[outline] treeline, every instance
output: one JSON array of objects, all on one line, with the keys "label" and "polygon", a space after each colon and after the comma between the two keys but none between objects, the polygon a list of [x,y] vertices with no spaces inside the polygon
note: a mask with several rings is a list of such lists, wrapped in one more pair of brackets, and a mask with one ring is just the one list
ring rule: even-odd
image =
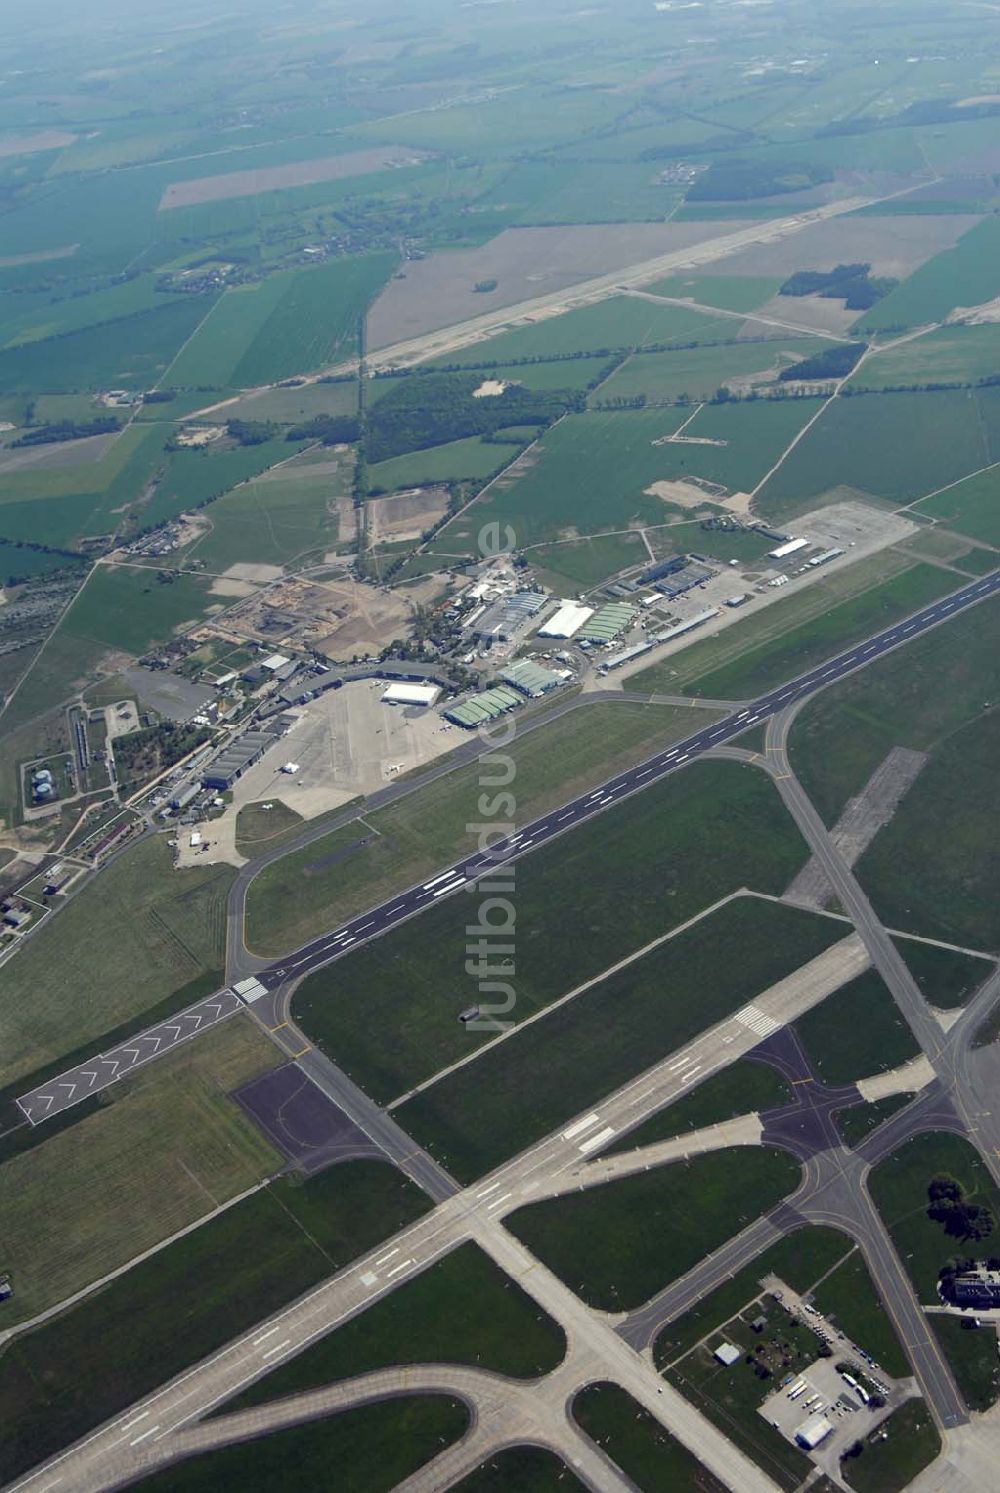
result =
[{"label": "treeline", "polygon": [[796,272],[779,288],[779,294],[794,297],[816,295],[822,298],[843,299],[848,310],[867,310],[894,289],[899,281],[886,277],[871,278],[871,263],[838,264],[832,271],[801,270]]},{"label": "treeline", "polygon": [[10,448],[22,448],[62,442],[115,432],[121,429],[120,421],[114,416],[100,416],[88,421],[78,421],[66,420],[44,424],[29,430],[23,435],[10,443]]},{"label": "treeline", "polygon": [[779,375],[779,381],[813,381],[844,378],[854,369],[866,349],[866,343],[855,342],[835,345],[783,369]]},{"label": "treeline", "polygon": [[743,159],[735,159],[727,161],[717,161],[688,188],[685,199],[689,202],[741,201],[799,192],[833,180],[833,169],[826,164],[766,163]]},{"label": "treeline", "polygon": [[480,382],[479,376],[438,374],[404,381],[367,411],[365,453],[370,463],[472,436],[491,436],[504,427],[523,425],[547,426],[568,410],[584,410],[586,401],[582,392],[566,390],[534,391],[517,384],[507,387],[502,394],[476,399],[473,395]]},{"label": "treeline", "polygon": [[339,416],[320,414],[288,429],[285,437],[287,441],[300,441],[305,440],[318,441],[325,446],[356,442],[360,436],[360,419],[355,416]]}]

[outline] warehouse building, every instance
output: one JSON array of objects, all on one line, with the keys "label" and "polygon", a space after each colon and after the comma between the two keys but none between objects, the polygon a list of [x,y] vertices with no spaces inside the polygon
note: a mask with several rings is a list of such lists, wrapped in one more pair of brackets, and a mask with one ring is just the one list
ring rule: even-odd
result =
[{"label": "warehouse building", "polygon": [[684,563],[668,576],[656,583],[655,590],[669,599],[680,595],[711,578],[716,573],[709,567],[692,560]]},{"label": "warehouse building", "polygon": [[431,683],[395,682],[388,685],[381,697],[382,703],[394,705],[406,705],[422,707],[428,707],[434,704],[441,692],[440,687]]},{"label": "warehouse building", "polygon": [[471,630],[476,637],[489,642],[505,642],[517,637],[544,606],[547,600],[544,593],[525,591],[497,601],[489,606],[473,625]]},{"label": "warehouse building", "polygon": [[782,559],[800,551],[808,546],[809,541],[803,538],[792,538],[768,553],[768,558],[775,559]]},{"label": "warehouse building", "polygon": [[220,791],[228,790],[252,766],[260,760],[267,748],[274,744],[276,737],[270,732],[248,731],[241,737],[230,743],[206,769],[202,777],[202,786]]},{"label": "warehouse building", "polygon": [[513,686],[527,696],[533,698],[539,697],[562,684],[564,680],[562,676],[529,660],[520,660],[502,672],[501,676],[505,682]]},{"label": "warehouse building", "polygon": [[576,640],[596,644],[605,644],[610,642],[630,626],[638,614],[636,608],[630,604],[622,602],[611,602],[601,607],[597,612],[578,632]]},{"label": "warehouse building", "polygon": [[488,721],[496,719],[524,703],[524,697],[508,685],[502,685],[479,693],[449,707],[442,712],[444,719],[468,729],[472,729]]},{"label": "warehouse building", "polygon": [[825,1415],[820,1413],[814,1413],[796,1429],[794,1434],[796,1442],[807,1451],[812,1451],[833,1432],[833,1425]]},{"label": "warehouse building", "polygon": [[654,564],[641,574],[638,579],[640,584],[651,584],[664,578],[682,569],[686,563],[687,558],[685,554],[676,554]]},{"label": "warehouse building", "polygon": [[545,638],[564,639],[571,638],[588,619],[593,616],[594,608],[569,601],[561,601],[558,610],[537,630],[537,636]]}]

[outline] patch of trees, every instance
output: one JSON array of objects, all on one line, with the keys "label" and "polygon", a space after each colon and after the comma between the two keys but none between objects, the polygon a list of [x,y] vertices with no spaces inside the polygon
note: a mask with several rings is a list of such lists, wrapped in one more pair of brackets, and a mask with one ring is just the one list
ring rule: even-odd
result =
[{"label": "patch of trees", "polygon": [[813,356],[802,360],[782,370],[778,381],[811,381],[845,377],[854,369],[865,350],[866,344],[859,342],[834,345]]},{"label": "patch of trees", "polygon": [[356,442],[360,435],[360,422],[357,417],[320,414],[290,428],[286,434],[286,440],[291,441],[311,440],[320,442],[325,446]]},{"label": "patch of trees", "polygon": [[367,412],[366,453],[368,460],[374,463],[400,454],[474,436],[492,436],[501,428],[520,425],[547,426],[569,409],[583,410],[584,395],[570,390],[532,390],[512,384],[502,394],[477,399],[472,396],[481,381],[477,375],[430,374],[416,379],[404,379]]},{"label": "patch of trees", "polygon": [[833,179],[833,169],[827,164],[804,164],[796,162],[774,163],[740,159],[714,162],[705,173],[699,176],[686,193],[686,200],[708,202],[749,200],[804,191]]},{"label": "patch of trees", "polygon": [[175,400],[177,391],[171,387],[162,389],[147,391],[143,396],[143,403],[148,404],[167,403]]},{"label": "patch of trees", "polygon": [[212,734],[209,728],[166,722],[115,738],[113,748],[116,767],[121,787],[126,791],[132,791],[173,765],[208,740]]},{"label": "patch of trees", "polygon": [[940,1224],[946,1234],[961,1241],[977,1241],[988,1237],[994,1230],[994,1219],[989,1209],[982,1205],[970,1202],[961,1183],[950,1174],[936,1174],[928,1185],[928,1200],[927,1215],[931,1220]]},{"label": "patch of trees", "polygon": [[897,281],[887,277],[871,278],[871,263],[838,264],[832,271],[801,270],[796,272],[780,287],[779,294],[796,297],[812,295],[833,299],[844,299],[847,310],[867,310],[897,285]]},{"label": "patch of trees", "polygon": [[226,431],[228,435],[242,446],[248,447],[263,444],[279,435],[279,428],[274,422],[234,420],[227,421]]},{"label": "patch of trees", "polygon": [[476,293],[488,293],[497,289],[498,285],[497,279],[493,278],[486,278],[475,283],[474,289]]},{"label": "patch of trees", "polygon": [[11,448],[22,448],[62,442],[115,432],[121,428],[120,420],[113,416],[100,416],[88,421],[65,420],[44,424],[28,431],[22,436],[10,443]]}]

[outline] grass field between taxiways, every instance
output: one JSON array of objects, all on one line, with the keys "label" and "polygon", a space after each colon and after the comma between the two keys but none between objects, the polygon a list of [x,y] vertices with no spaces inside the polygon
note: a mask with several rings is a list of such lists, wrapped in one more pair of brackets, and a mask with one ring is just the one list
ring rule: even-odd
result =
[{"label": "grass field between taxiways", "polygon": [[382,1162],[350,1161],[302,1184],[281,1178],[133,1268],[67,1312],[7,1344],[0,1365],[0,1393],[9,1412],[0,1426],[0,1448],[7,1477],[14,1477],[149,1392],[420,1216],[430,1206],[422,1193],[395,1170]]},{"label": "grass field between taxiways", "polygon": [[[827,617],[838,616],[841,627],[847,620],[842,614],[856,604],[868,608],[868,595],[880,596],[883,589],[906,585],[901,578],[917,567],[914,559],[891,549],[817,578],[806,587],[790,595],[782,595],[759,612],[748,615],[714,636],[701,639],[661,662],[648,666],[630,678],[632,688],[707,694],[704,681],[720,677],[739,682],[741,688],[752,689],[753,679],[778,682],[791,676],[785,669],[795,670],[794,658],[818,648],[822,657],[836,651],[843,643],[843,632],[834,634]],[[953,590],[962,582],[955,576]]]},{"label": "grass field between taxiways", "polygon": [[601,1151],[602,1156],[626,1152],[737,1117],[786,1105],[792,1102],[792,1092],[784,1078],[770,1065],[745,1056],[711,1076]]},{"label": "grass field between taxiways", "polygon": [[919,1054],[920,1048],[879,973],[871,968],[849,982],[796,1020],[795,1029],[820,1080],[831,1086],[846,1084],[898,1066]]},{"label": "grass field between taxiways", "polygon": [[801,1164],[787,1153],[767,1148],[740,1148],[715,1152],[606,1183],[598,1187],[521,1208],[507,1218],[505,1226],[589,1305],[608,1312],[635,1309],[793,1191],[801,1178]]},{"label": "grass field between taxiways", "polygon": [[525,1445],[508,1448],[491,1456],[487,1462],[452,1487],[451,1493],[508,1493],[512,1489],[517,1489],[517,1493],[584,1493],[584,1486],[555,1454],[539,1447]]},{"label": "grass field between taxiways", "polygon": [[949,1010],[963,1006],[975,991],[992,972],[994,967],[992,961],[907,938],[898,938],[895,944],[926,999],[940,1009]]},{"label": "grass field between taxiways", "polygon": [[567,1342],[561,1328],[477,1246],[467,1242],[367,1309],[219,1407],[219,1415],[396,1365],[427,1363],[461,1364],[520,1379],[530,1379],[554,1370],[563,1359]]},{"label": "grass field between taxiways", "polygon": [[348,1409],[320,1420],[276,1431],[250,1442],[215,1449],[142,1479],[143,1493],[215,1493],[222,1488],[238,1488],[243,1493],[268,1493],[278,1487],[303,1489],[327,1486],[334,1468],[338,1493],[387,1493],[463,1436],[470,1420],[467,1405],[442,1395],[413,1395]]},{"label": "grass field between taxiways", "polygon": [[[788,882],[803,859],[803,844],[769,780],[754,770],[727,761],[692,765],[523,858],[515,868],[516,959],[514,1021],[520,1021],[743,885],[777,894]],[[488,890],[451,897],[304,981],[294,996],[293,1010],[304,1031],[382,1103],[471,1053],[494,1033],[490,1029],[473,1031],[458,1020],[460,1012],[481,998],[477,968],[465,971],[481,900],[485,922],[492,920]],[[503,946],[511,939],[485,933],[486,967],[507,959]]]},{"label": "grass field between taxiways", "polygon": [[572,1402],[572,1417],[605,1454],[645,1493],[725,1493],[725,1486],[698,1462],[694,1456],[624,1390],[609,1381],[587,1386]]},{"label": "grass field between taxiways", "polygon": [[280,1060],[278,1052],[258,1029],[245,1019],[228,1021],[109,1090],[111,1102],[50,1137],[0,1166],[0,1203],[4,1266],[14,1277],[17,1293],[4,1312],[5,1326],[31,1317],[88,1286],[280,1169],[282,1159],[227,1094]]},{"label": "grass field between taxiways", "polygon": [[150,837],[127,849],[79,894],[0,971],[0,1007],[4,1037],[0,1081],[5,1086],[41,1069],[169,999],[222,964],[226,894],[234,873],[231,867],[217,866],[174,871],[171,851],[162,837]]},{"label": "grass field between taxiways", "polygon": [[848,1459],[843,1465],[844,1475],[850,1487],[858,1493],[900,1493],[911,1485],[918,1474],[931,1464],[942,1450],[942,1440],[926,1402],[921,1397],[904,1402],[879,1428],[878,1435],[864,1440],[862,1454],[857,1458]]},{"label": "grass field between taxiways", "polygon": [[399,1122],[457,1175],[468,1180],[488,1170],[560,1126],[665,1057],[843,937],[842,924],[762,899],[739,897],[629,965],[603,979],[428,1088],[400,1108]]},{"label": "grass field between taxiways", "polygon": [[[267,866],[249,885],[246,907],[246,939],[252,950],[263,955],[280,954],[475,850],[484,813],[479,806],[480,794],[492,799],[490,779],[504,777],[502,764],[474,764],[454,769],[392,804],[323,837]],[[512,818],[522,824],[696,730],[715,717],[681,707],[621,702],[584,703],[551,723],[522,730],[502,752],[514,765]],[[508,812],[505,800],[498,807]]]},{"label": "grass field between taxiways", "polygon": [[994,600],[979,605],[829,687],[803,707],[796,720],[790,738],[790,762],[826,823],[834,824],[849,796],[859,792],[893,745],[931,752],[940,744],[946,749],[956,730],[980,716],[986,702],[1000,698],[1000,605]]},{"label": "grass field between taxiways", "polygon": [[[890,627],[912,613],[962,585],[962,578],[938,567],[920,563],[910,567],[855,596],[832,606],[829,610],[794,629],[745,652],[732,663],[700,676],[684,690],[711,698],[750,698],[802,673],[869,636]],[[673,660],[668,660],[656,670],[665,688],[670,682],[667,672]],[[644,685],[650,685],[651,668],[641,676]]]}]

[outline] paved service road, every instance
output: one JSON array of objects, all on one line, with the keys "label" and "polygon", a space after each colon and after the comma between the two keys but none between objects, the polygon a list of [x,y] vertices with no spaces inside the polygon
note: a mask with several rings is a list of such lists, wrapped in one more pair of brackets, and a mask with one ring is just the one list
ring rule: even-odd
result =
[{"label": "paved service road", "polygon": [[[572,828],[709,751],[716,749],[758,721],[774,716],[813,693],[1000,591],[999,570],[937,601],[890,628],[862,642],[663,751],[527,825],[486,854],[474,853],[422,884],[399,893],[328,934],[323,935],[258,971],[257,977],[273,997],[267,1004],[278,1023],[288,988],[312,970],[318,969],[429,907],[493,870]],[[49,1085],[17,1101],[33,1123],[60,1112],[123,1075],[106,1067],[80,1082],[95,1066],[88,1063],[60,1076]],[[163,1039],[176,1017],[145,1034]],[[794,804],[794,808],[807,815],[812,805]],[[163,1044],[141,1061],[168,1050]]]},{"label": "paved service road", "polygon": [[226,1019],[242,1009],[242,1003],[231,990],[222,989],[115,1047],[66,1071],[18,1099],[17,1103],[31,1124],[36,1125],[79,1103],[187,1040]]}]

